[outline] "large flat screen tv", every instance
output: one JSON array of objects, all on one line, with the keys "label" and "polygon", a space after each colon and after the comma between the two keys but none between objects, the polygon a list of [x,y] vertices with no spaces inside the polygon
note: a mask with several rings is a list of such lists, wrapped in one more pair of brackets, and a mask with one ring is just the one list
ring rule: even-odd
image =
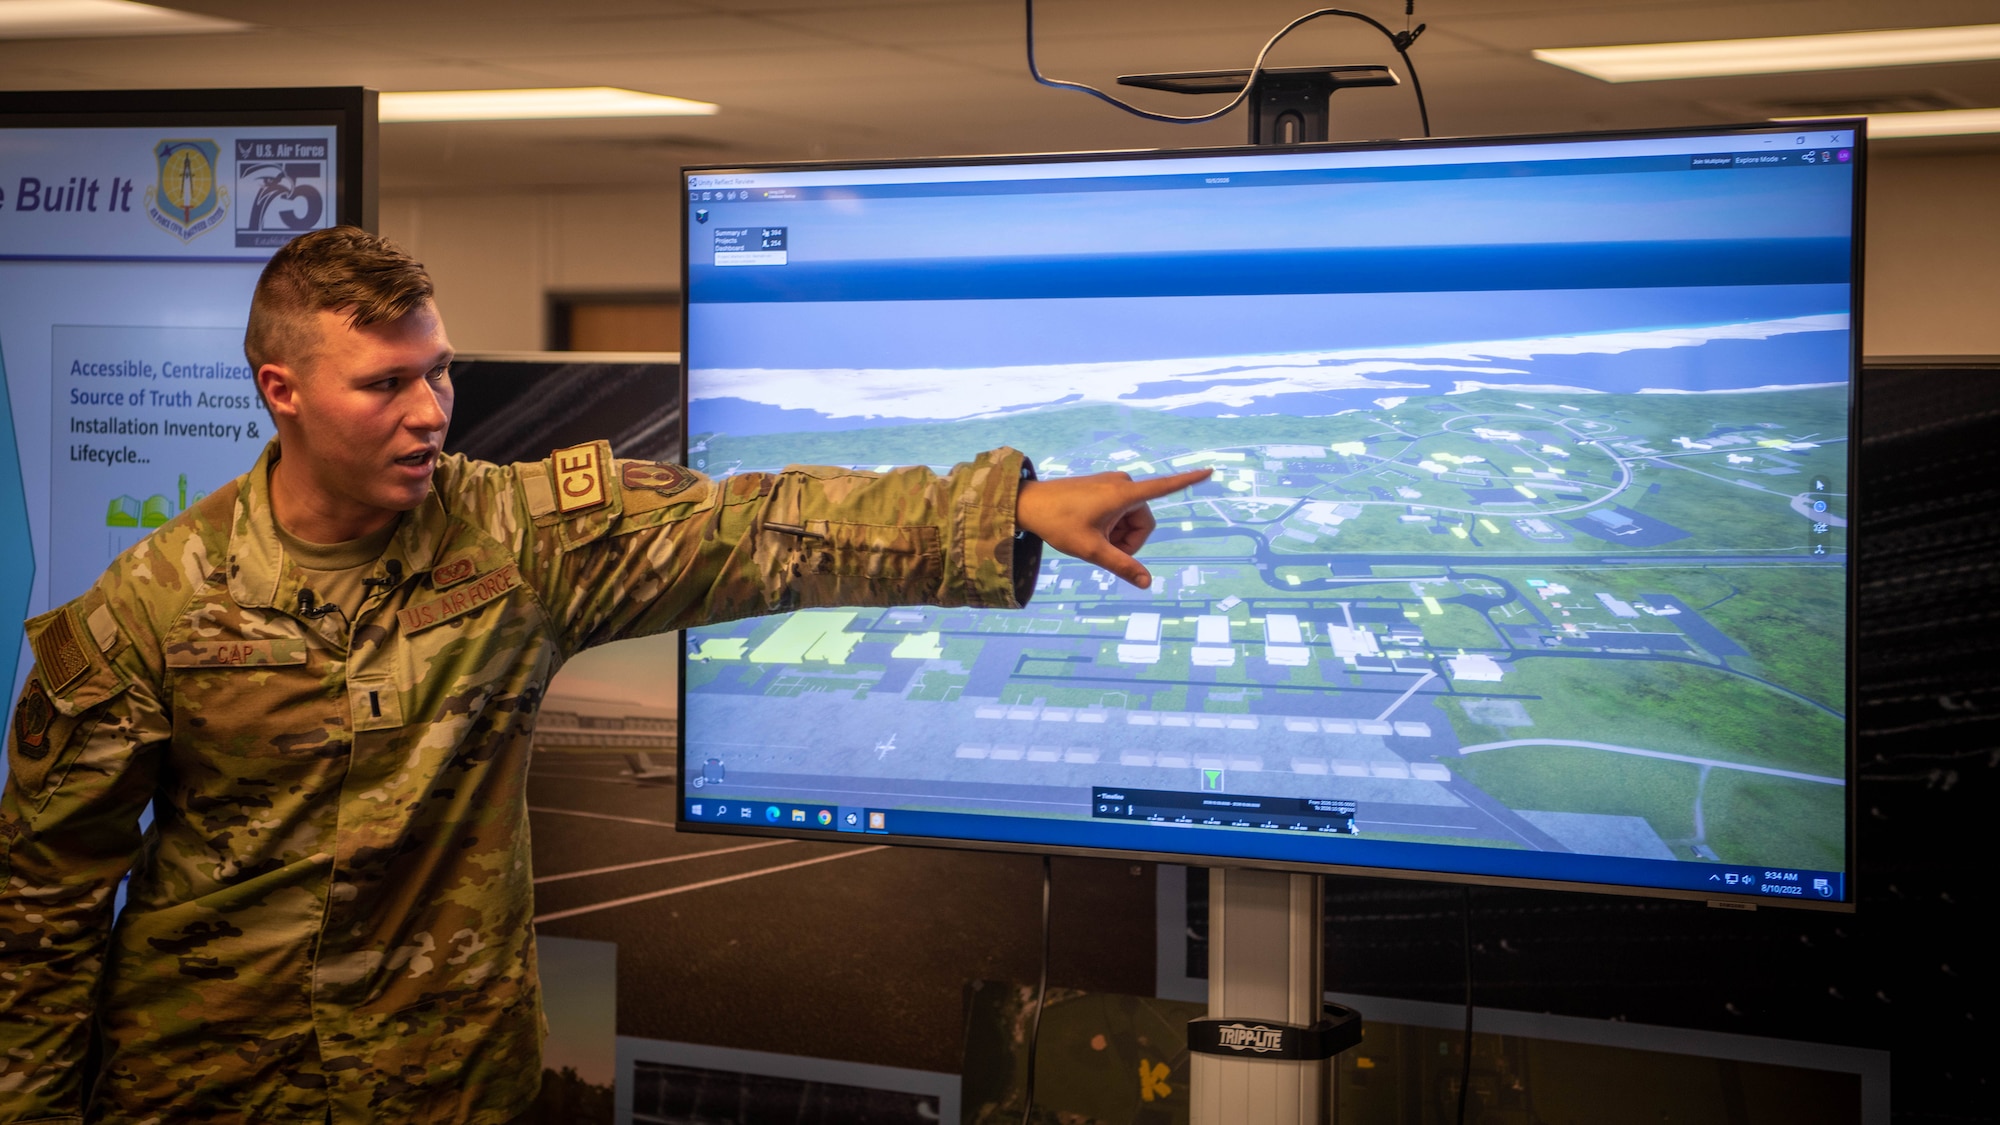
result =
[{"label": "large flat screen tv", "polygon": [[1151,590],[1128,587],[1088,564],[1049,553],[1024,611],[827,608],[693,629],[685,646],[681,812],[684,828],[1492,882],[1848,909],[1852,891],[1850,479],[1860,303],[1861,122],[1351,145],[688,169],[684,185],[688,462],[716,477],[798,464],[947,466],[999,444],[1026,451],[1042,476],[1214,468],[1211,481],[1155,504]]}]

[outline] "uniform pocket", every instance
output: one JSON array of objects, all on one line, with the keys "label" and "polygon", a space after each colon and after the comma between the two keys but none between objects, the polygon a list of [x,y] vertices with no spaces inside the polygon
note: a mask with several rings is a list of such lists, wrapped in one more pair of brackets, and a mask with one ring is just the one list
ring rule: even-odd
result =
[{"label": "uniform pocket", "polygon": [[942,569],[939,529],[926,525],[909,526],[836,523],[814,520],[804,524],[805,534],[798,536],[801,578],[816,575],[898,582],[937,575]]}]

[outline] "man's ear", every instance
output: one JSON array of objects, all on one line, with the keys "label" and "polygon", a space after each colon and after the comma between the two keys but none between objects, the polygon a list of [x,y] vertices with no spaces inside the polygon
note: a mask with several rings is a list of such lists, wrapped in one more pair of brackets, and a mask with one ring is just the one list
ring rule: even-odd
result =
[{"label": "man's ear", "polygon": [[256,385],[274,419],[296,419],[299,412],[300,373],[289,365],[266,363],[258,368],[255,374]]}]

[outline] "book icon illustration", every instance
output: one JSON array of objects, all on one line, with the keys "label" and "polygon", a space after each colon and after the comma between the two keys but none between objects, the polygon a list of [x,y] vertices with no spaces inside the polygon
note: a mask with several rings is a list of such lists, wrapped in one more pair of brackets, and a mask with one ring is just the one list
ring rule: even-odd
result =
[{"label": "book icon illustration", "polygon": [[[107,527],[122,528],[158,528],[186,509],[189,499],[186,474],[180,474],[175,499],[164,495],[155,494],[142,501],[129,496],[116,496],[108,504],[105,522]],[[196,493],[192,499],[197,502],[204,497],[206,493]]]}]

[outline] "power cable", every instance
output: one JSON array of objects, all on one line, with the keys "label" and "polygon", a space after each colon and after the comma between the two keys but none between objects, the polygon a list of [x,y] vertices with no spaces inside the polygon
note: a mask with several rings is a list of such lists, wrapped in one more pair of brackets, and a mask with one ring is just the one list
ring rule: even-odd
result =
[{"label": "power cable", "polygon": [[1464,1025],[1462,1045],[1461,1070],[1456,1119],[1458,1125],[1465,1124],[1471,1070],[1473,1026],[1474,1022],[1473,980],[1472,907],[1470,886],[1462,887],[1463,905],[1464,1007]]},{"label": "power cable", "polygon": [[1035,1012],[1028,1041],[1025,1074],[1025,1087],[1022,1125],[1029,1125],[1034,1102],[1036,1059],[1039,1031],[1046,996],[1050,955],[1050,929],[1052,878],[1051,856],[1043,855],[1042,860],[1042,895],[1040,977],[1036,995]]},{"label": "power cable", "polygon": [[[1296,28],[1323,17],[1336,16],[1358,20],[1376,29],[1388,38],[1405,64],[1418,105],[1424,137],[1432,136],[1427,107],[1417,72],[1407,50],[1427,27],[1420,23],[1412,30],[1396,32],[1364,13],[1338,8],[1318,9],[1297,17],[1285,25],[1265,43],[1252,64],[1244,85],[1226,105],[1209,113],[1186,115],[1165,114],[1141,108],[1085,83],[1049,78],[1040,72],[1036,58],[1034,0],[1024,0],[1026,13],[1026,50],[1028,66],[1034,81],[1045,86],[1082,92],[1144,119],[1172,124],[1196,124],[1218,119],[1244,103],[1264,68],[1267,56],[1276,45]],[[1413,14],[1414,0],[1406,0],[1406,17]]]}]

